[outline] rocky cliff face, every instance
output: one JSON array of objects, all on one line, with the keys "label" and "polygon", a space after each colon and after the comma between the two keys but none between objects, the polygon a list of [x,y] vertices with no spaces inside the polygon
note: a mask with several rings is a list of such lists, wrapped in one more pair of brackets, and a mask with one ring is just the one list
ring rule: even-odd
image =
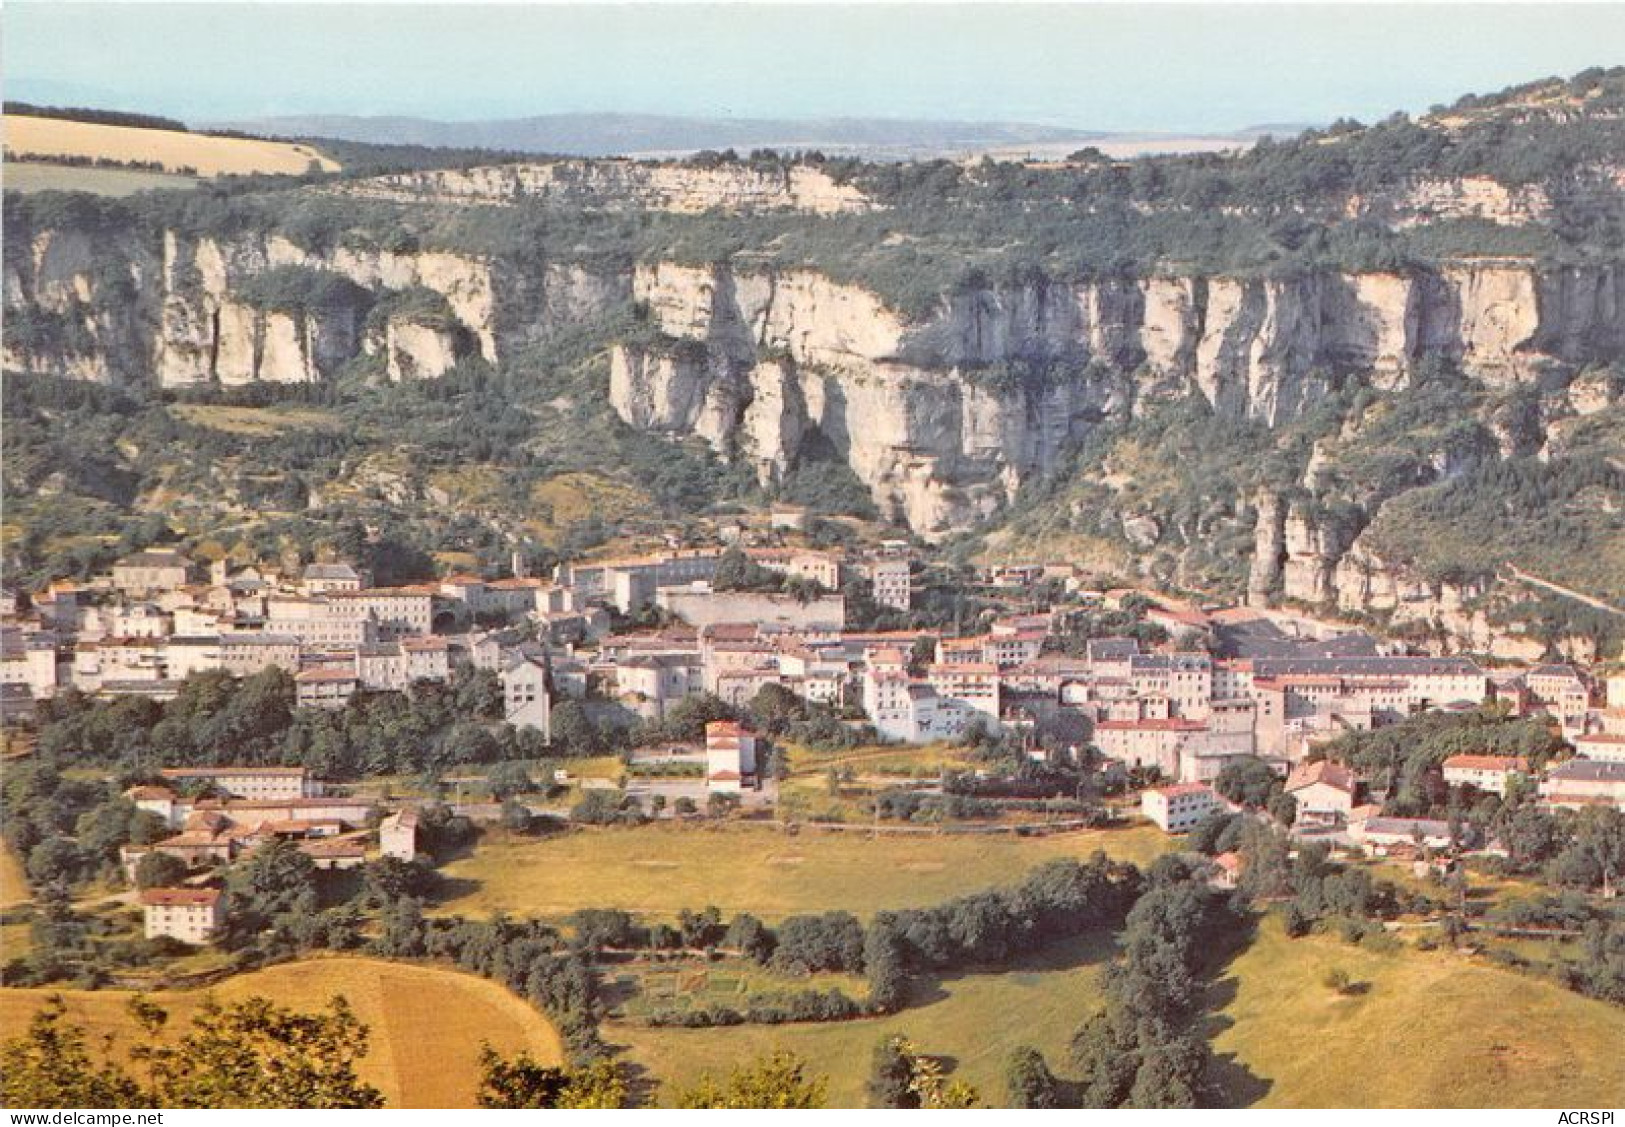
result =
[{"label": "rocky cliff face", "polygon": [[713,168],[616,160],[576,160],[403,173],[356,182],[335,190],[350,195],[407,202],[498,205],[527,201],[607,211],[652,210],[694,215],[716,209],[738,212],[789,210],[823,215],[871,210],[874,205],[857,187],[839,183],[817,168],[797,164],[786,168],[727,163]]},{"label": "rocky cliff face", "polygon": [[[772,273],[660,263],[636,270],[632,296],[646,306],[658,342],[617,346],[612,364],[611,403],[631,425],[704,438],[722,453],[747,458],[768,481],[793,463],[805,438],[818,431],[840,452],[882,507],[927,535],[940,534],[998,508],[1029,475],[1052,469],[1063,452],[1104,418],[1125,416],[1154,398],[1199,393],[1221,414],[1281,424],[1301,415],[1339,374],[1354,374],[1384,389],[1401,388],[1428,354],[1446,356],[1492,387],[1529,382],[1543,371],[1625,351],[1619,271],[1609,268],[1538,271],[1527,263],[1479,262],[1427,273],[1311,274],[1288,279],[1163,278],[978,290],[950,295],[925,321],[908,323],[871,293],[807,271]],[[1349,545],[1322,543],[1300,520],[1279,530],[1294,585],[1318,601],[1329,597],[1332,563]]]},{"label": "rocky cliff face", "polygon": [[[457,321],[438,341],[406,322],[392,327],[393,344],[374,345],[388,356],[391,379],[440,375],[468,350],[459,343],[465,335],[489,362],[626,302],[631,279],[566,263],[519,263],[440,251],[403,253],[345,246],[310,251],[279,235],[224,240],[166,232],[155,246],[130,234],[112,256],[82,231],[40,232],[24,253],[7,252],[4,282],[8,314],[27,323],[48,322],[51,333],[7,331],[5,367],[96,380],[178,387],[203,383],[304,382],[325,378],[363,351],[362,326],[368,302],[388,293],[422,287],[443,297]],[[354,292],[318,308],[299,309],[258,308],[245,297],[245,285],[273,271],[289,267],[322,272],[354,282]]]}]

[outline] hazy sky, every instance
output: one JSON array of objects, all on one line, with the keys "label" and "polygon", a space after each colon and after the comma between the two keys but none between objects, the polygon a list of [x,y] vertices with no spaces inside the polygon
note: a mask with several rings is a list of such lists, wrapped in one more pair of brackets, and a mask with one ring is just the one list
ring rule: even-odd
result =
[{"label": "hazy sky", "polygon": [[461,120],[586,110],[745,117],[867,116],[1038,122],[1108,130],[1223,130],[1261,123],[1326,121],[1346,113],[1367,120],[1542,76],[1625,62],[1625,4],[1437,5],[1024,4],[1020,5],[685,5],[87,4],[7,2],[1,14],[7,97],[139,109],[197,120],[289,113],[403,114]]}]

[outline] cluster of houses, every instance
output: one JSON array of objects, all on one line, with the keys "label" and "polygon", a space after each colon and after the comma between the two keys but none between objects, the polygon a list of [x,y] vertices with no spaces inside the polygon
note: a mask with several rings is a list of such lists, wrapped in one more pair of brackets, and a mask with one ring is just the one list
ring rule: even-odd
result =
[{"label": "cluster of houses", "polygon": [[[1518,786],[1548,809],[1578,810],[1598,805],[1625,811],[1625,673],[1604,678],[1599,695],[1588,694],[1583,708],[1577,701],[1566,713],[1560,710],[1561,697],[1534,698],[1564,727],[1575,754],[1535,770],[1521,757],[1486,754],[1456,754],[1445,759],[1439,769],[1444,784],[1502,797]],[[1439,820],[1385,817],[1360,778],[1347,766],[1323,759],[1280,765],[1285,793],[1296,803],[1297,825],[1315,830],[1342,830],[1355,842],[1379,852],[1399,846],[1424,845],[1438,850],[1452,843],[1448,825]],[[1181,777],[1180,781],[1147,789],[1141,793],[1141,812],[1168,833],[1185,833],[1217,809],[1232,808],[1207,779]],[[1570,666],[1542,666],[1508,682],[1490,679],[1490,693],[1510,683],[1520,697],[1532,682],[1547,692],[1565,691],[1581,674]]]},{"label": "cluster of houses", "polygon": [[[879,603],[903,611],[912,604],[912,562],[904,547],[893,545],[859,556],[771,546],[748,549],[757,566],[808,581],[794,597],[770,593],[714,590],[710,585],[724,550],[671,550],[639,557],[594,561],[563,568],[550,581],[521,574],[499,580],[455,574],[433,584],[375,587],[365,571],[342,562],[309,564],[296,576],[252,566],[233,570],[221,561],[202,568],[176,551],[153,550],[134,553],[88,583],[55,582],[25,600],[8,591],[0,604],[0,704],[13,716],[69,687],[88,693],[171,699],[187,676],[212,669],[244,677],[275,666],[293,674],[299,706],[341,708],[358,693],[402,690],[419,681],[445,681],[459,660],[502,673],[512,722],[548,733],[550,695],[586,693],[587,669],[576,650],[606,637],[614,610],[627,614],[653,604],[698,627],[747,622],[840,630],[844,622],[843,579],[855,572],[868,578]],[[690,682],[642,662],[642,676],[658,682],[650,697],[659,702]],[[506,626],[525,625],[529,645]]]},{"label": "cluster of houses", "polygon": [[[1214,640],[1256,613],[1239,609],[1212,612],[1131,591],[1090,591],[1073,568],[1033,565],[988,568],[973,581],[979,596],[1002,612],[980,618],[975,632],[849,630],[843,589],[861,576],[879,605],[905,612],[915,603],[920,565],[904,543],[849,552],[770,544],[742,548],[754,566],[786,576],[785,591],[720,589],[715,582],[728,549],[676,547],[641,555],[567,563],[546,579],[516,573],[507,579],[456,574],[426,585],[379,587],[364,570],[342,562],[310,564],[294,575],[254,567],[198,566],[174,551],[139,551],[87,584],[54,583],[24,600],[6,592],[0,611],[0,700],[10,715],[69,687],[101,695],[173,696],[186,676],[210,669],[244,677],[275,666],[290,673],[300,707],[339,708],[357,695],[446,680],[462,662],[499,675],[507,721],[551,738],[554,703],[564,697],[611,703],[656,722],[685,697],[706,692],[741,708],[769,685],[866,721],[887,741],[919,743],[960,738],[973,728],[1019,737],[1038,729],[1082,731],[1114,770],[1156,774],[1170,785],[1145,796],[1146,814],[1170,830],[1198,822],[1217,801],[1210,784],[1235,759],[1260,758],[1282,775],[1304,821],[1351,825],[1360,806],[1359,780],[1312,754],[1325,741],[1431,710],[1463,710],[1500,700],[1516,715],[1549,714],[1578,753],[1526,782],[1551,806],[1625,805],[1625,676],[1599,677],[1575,665],[1484,668],[1469,658],[1385,653],[1365,635],[1308,646],[1218,647]],[[271,835],[294,838],[326,868],[358,864],[369,811],[308,788],[308,779],[262,773],[249,777],[184,778],[131,795],[176,832],[158,847],[190,860],[227,860]],[[706,739],[706,785],[714,791],[758,786],[755,738],[737,726],[713,726]],[[1081,611],[1126,609],[1132,597],[1138,613],[1172,640],[1152,647],[1128,637],[1094,637],[1081,648],[1061,646]],[[1444,765],[1445,781],[1501,794],[1526,765],[1484,756],[1459,756]],[[658,607],[665,626],[614,632],[615,620]],[[1032,595],[1037,584],[1055,584],[1075,597],[1061,610]],[[774,512],[775,527],[796,531],[796,514]],[[411,836],[398,817],[382,832]]]},{"label": "cluster of houses", "polygon": [[[377,808],[369,801],[324,793],[324,787],[303,768],[263,766],[203,766],[162,769],[163,784],[139,784],[124,792],[136,807],[161,819],[172,833],[148,845],[123,845],[120,859],[131,882],[143,858],[155,852],[175,857],[189,869],[207,869],[229,863],[262,844],[278,839],[292,842],[320,870],[349,870],[367,862],[376,836],[378,855],[410,860],[417,856],[416,810],[403,809],[379,820]],[[165,936],[194,944],[208,942],[227,917],[226,894],[213,886],[146,888],[139,894],[147,938]]]}]

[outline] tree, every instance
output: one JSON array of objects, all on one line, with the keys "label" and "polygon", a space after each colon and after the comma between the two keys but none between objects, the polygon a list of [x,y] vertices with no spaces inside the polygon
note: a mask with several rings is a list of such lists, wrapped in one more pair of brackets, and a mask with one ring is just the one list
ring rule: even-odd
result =
[{"label": "tree", "polygon": [[438,880],[437,874],[426,861],[415,859],[410,862],[397,857],[383,856],[366,864],[363,873],[364,898],[373,906],[383,907],[403,898],[419,899],[428,895],[434,888]]},{"label": "tree", "polygon": [[707,798],[707,812],[710,817],[716,819],[723,819],[738,809],[741,803],[740,795],[721,791],[712,791]]},{"label": "tree", "polygon": [[980,1094],[968,1082],[958,1079],[950,1080],[945,1076],[941,1063],[937,1058],[916,1054],[913,1059],[913,1072],[912,1087],[922,1109],[968,1109],[980,1106]]},{"label": "tree", "polygon": [[179,883],[187,874],[188,868],[185,862],[169,853],[153,850],[142,856],[135,868],[135,882],[138,888],[170,887]]},{"label": "tree", "polygon": [[1605,896],[1611,896],[1625,873],[1625,815],[1613,807],[1591,807],[1582,811],[1576,823],[1573,838],[1551,863],[1551,875],[1557,883],[1580,888],[1599,888]]},{"label": "tree", "polygon": [[252,996],[225,1007],[209,996],[192,1020],[191,1031],[174,1046],[157,1045],[151,1036],[142,1058],[148,1063],[160,1106],[203,1108],[381,1108],[382,1093],[359,1079],[355,1065],[367,1052],[369,1033],[342,996],[334,996],[325,1012],[303,1014],[280,1008],[264,997]]},{"label": "tree", "polygon": [[146,1072],[144,1087],[115,1063],[93,1060],[86,1050],[84,1029],[67,1022],[61,996],[52,996],[31,1021],[27,1031],[0,1046],[0,1092],[7,1107],[104,1108],[165,1106],[199,1108],[379,1108],[382,1094],[358,1079],[354,1066],[367,1052],[368,1032],[341,998],[334,998],[325,1012],[305,1015],[277,1007],[265,998],[254,996],[225,1007],[210,996],[194,1016],[188,1033],[173,1045],[158,1040],[169,1015],[142,995],[130,1000],[129,1010],[143,1037],[129,1055]]},{"label": "tree", "polygon": [[806,719],[808,712],[807,703],[788,688],[775,681],[764,685],[754,696],[747,707],[746,712],[753,726],[758,730],[771,736],[783,736],[793,723]]},{"label": "tree", "polygon": [[268,927],[281,927],[313,915],[317,908],[316,870],[313,859],[288,840],[276,839],[256,849],[234,869],[228,880],[232,911],[228,926],[228,945],[251,940]]},{"label": "tree", "polygon": [[729,548],[718,560],[711,582],[714,591],[779,591],[782,587],[786,576],[757,564],[738,546]]},{"label": "tree", "polygon": [[525,1051],[511,1061],[504,1059],[487,1043],[481,1043],[481,1082],[475,1099],[480,1107],[494,1109],[590,1109],[619,1108],[625,1104],[627,1089],[622,1070],[611,1061],[600,1060],[579,1069],[540,1065]]},{"label": "tree", "polygon": [[679,1093],[676,1106],[687,1109],[804,1109],[821,1108],[825,1105],[827,1077],[808,1077],[806,1064],[794,1054],[782,1050],[765,1055],[735,1069],[725,1081],[719,1081],[709,1074],[704,1075],[697,1084]]},{"label": "tree", "polygon": [[36,885],[60,884],[70,885],[82,878],[86,860],[84,853],[74,841],[62,836],[55,836],[42,841],[29,852],[25,868],[30,879]]},{"label": "tree", "polygon": [[738,714],[732,707],[712,693],[697,693],[686,696],[677,702],[667,711],[663,726],[672,739],[693,742],[704,739],[706,726],[709,722],[738,719]]},{"label": "tree", "polygon": [[535,791],[535,785],[524,764],[508,762],[495,765],[486,774],[486,787],[494,799],[500,800]]},{"label": "tree", "polygon": [[501,821],[504,829],[514,833],[527,833],[531,828],[533,817],[529,808],[516,798],[509,797],[501,804]]},{"label": "tree", "polygon": [[30,1020],[27,1030],[0,1045],[0,1100],[7,1108],[123,1108],[154,1105],[144,1099],[135,1080],[108,1059],[94,1060],[87,1049],[84,1029],[66,1020],[66,1004],[61,995],[52,994]]},{"label": "tree", "polygon": [[775,935],[759,919],[747,913],[740,913],[733,918],[722,940],[723,945],[758,963],[766,963],[772,954],[776,943]]},{"label": "tree", "polygon": [[1281,782],[1272,769],[1259,758],[1241,757],[1226,762],[1214,783],[1215,790],[1228,799],[1254,809],[1265,808],[1273,796],[1281,790]]},{"label": "tree", "polygon": [[1019,1109],[1052,1109],[1061,1107],[1059,1083],[1049,1069],[1044,1057],[1035,1047],[1023,1045],[1012,1050],[1006,1066],[1006,1090],[1010,1106]]},{"label": "tree", "polygon": [[913,1043],[900,1033],[883,1038],[874,1051],[868,1088],[872,1107],[902,1109],[943,1109],[975,1107],[981,1102],[976,1090],[962,1080],[947,1080],[939,1060],[919,1052]]},{"label": "tree", "polygon": [[891,1109],[911,1109],[920,1107],[919,1098],[913,1087],[913,1059],[909,1051],[911,1045],[905,1037],[895,1034],[883,1038],[872,1052],[868,1092],[871,1107]]},{"label": "tree", "polygon": [[550,719],[550,731],[552,744],[557,753],[568,756],[587,756],[596,753],[602,747],[602,739],[598,729],[581,702],[574,700],[564,700],[552,708]]}]

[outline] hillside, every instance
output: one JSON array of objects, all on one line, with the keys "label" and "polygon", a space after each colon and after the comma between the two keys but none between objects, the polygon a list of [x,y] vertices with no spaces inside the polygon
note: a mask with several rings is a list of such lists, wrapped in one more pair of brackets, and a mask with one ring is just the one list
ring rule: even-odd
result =
[{"label": "hillside", "polygon": [[[482,1039],[506,1054],[527,1051],[544,1064],[561,1061],[563,1050],[558,1034],[533,1007],[495,983],[456,971],[363,958],[337,957],[285,964],[229,978],[205,990],[165,991],[154,998],[170,1012],[169,1029],[181,1031],[207,992],[227,1003],[257,994],[296,1010],[315,1010],[325,1006],[334,994],[342,994],[370,1033],[369,1050],[357,1069],[362,1080],[381,1089],[388,1107],[429,1108],[471,1106],[479,1075],[478,1058]],[[125,1008],[131,993],[117,990],[65,991],[0,988],[0,1026],[17,1031],[52,992],[64,995],[71,1020],[82,1023],[93,1040],[111,1035],[115,1052],[122,1055],[131,1048],[134,1027]]]},{"label": "hillside", "polygon": [[300,175],[314,167],[334,172],[339,165],[309,145],[245,138],[212,136],[196,133],[7,113],[4,122],[6,159],[42,163],[103,162],[116,165],[140,165],[157,171],[202,176],[269,174]]},{"label": "hillside", "polygon": [[[1625,1096],[1625,1077],[1618,1068],[1618,1046],[1625,1037],[1625,1013],[1605,1003],[1578,997],[1553,984],[1487,966],[1456,953],[1412,951],[1373,953],[1328,937],[1286,938],[1276,920],[1263,923],[1258,938],[1228,966],[1214,992],[1226,1000],[1214,1019],[1213,1049],[1230,1081],[1231,1104],[1268,1107],[1540,1107],[1567,1102],[1617,1105]],[[1341,968],[1365,989],[1342,998],[1323,986],[1327,971]]]},{"label": "hillside", "polygon": [[[404,526],[444,524],[430,504],[433,471],[470,469],[526,491],[563,470],[627,481],[621,452],[679,442],[683,500],[649,516],[677,518],[786,493],[823,510],[877,518],[949,547],[1007,557],[1070,551],[1157,583],[1219,597],[1308,604],[1375,621],[1429,645],[1524,655],[1618,649],[1620,620],[1508,579],[1510,564],[1598,598],[1618,598],[1616,561],[1625,529],[1625,309],[1625,71],[1594,71],[1464,100],[1422,119],[1339,124],[1232,156],[1168,156],[1121,162],[1088,150],[1060,163],[877,163],[708,153],[683,162],[531,160],[343,176],[277,190],[254,184],[212,197],[168,192],[102,204],[52,194],[6,200],[6,370],[117,385],[137,418],[152,395],[320,399],[349,422],[338,435],[299,438],[282,511],[353,515],[380,506]],[[153,443],[103,443],[99,456],[119,465],[85,510],[103,514],[79,536],[120,535],[119,515],[182,502],[188,539],[266,534],[236,493],[197,490],[208,476],[251,477],[259,449],[216,434],[209,466],[177,467]],[[45,387],[14,396],[24,442],[7,498],[13,513],[47,509],[56,450],[78,445],[40,400]],[[426,551],[494,544],[520,532],[515,490],[491,488],[453,546],[425,532]],[[63,538],[9,548],[30,572]],[[450,434],[424,467],[422,437],[455,420]]]}]

